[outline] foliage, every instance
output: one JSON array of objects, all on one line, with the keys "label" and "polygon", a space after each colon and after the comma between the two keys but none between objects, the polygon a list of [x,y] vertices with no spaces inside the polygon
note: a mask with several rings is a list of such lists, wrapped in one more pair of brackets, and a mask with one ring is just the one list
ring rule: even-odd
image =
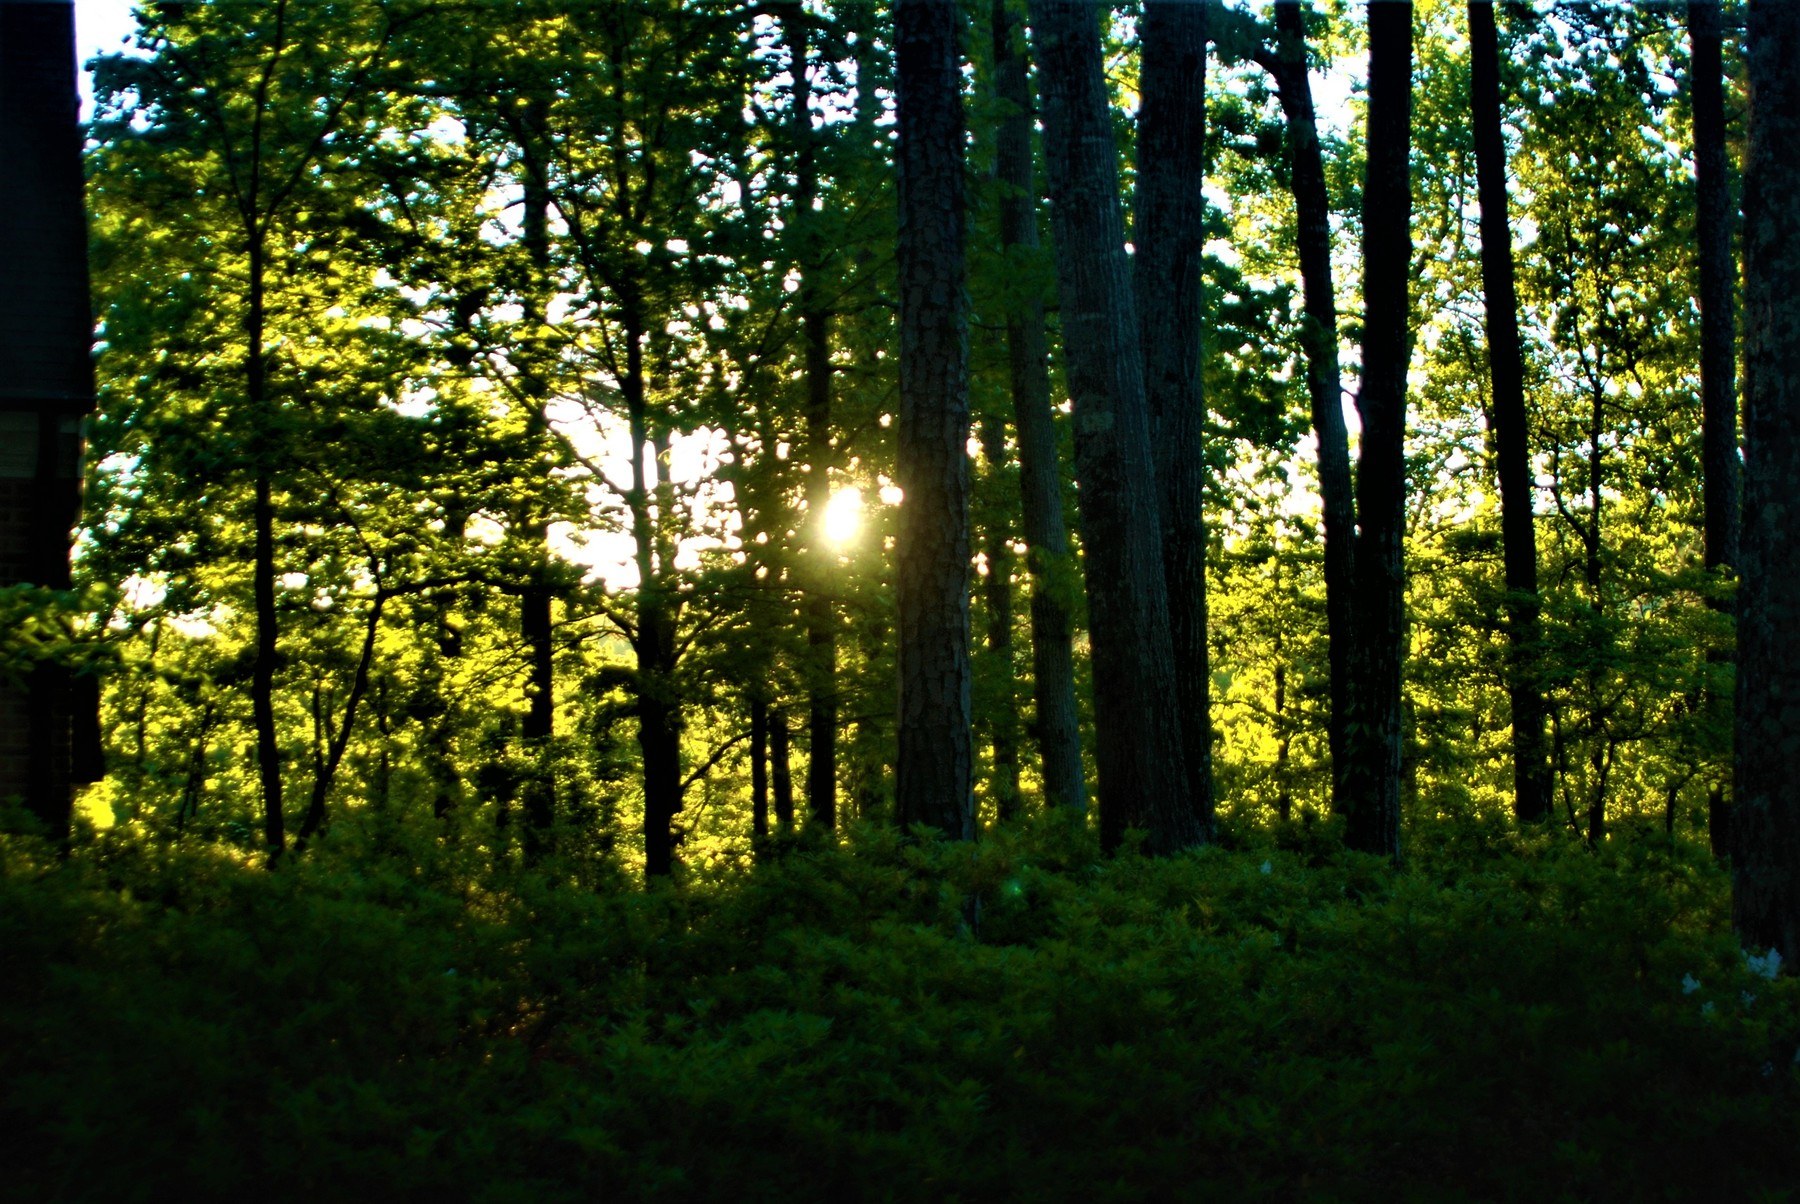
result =
[{"label": "foliage", "polygon": [[209,1197],[250,1188],[277,1200],[372,1192],[418,1199],[991,1198],[1523,1198],[1552,1183],[1567,1199],[1776,1198],[1800,1169],[1792,1139],[1800,1095],[1800,983],[1755,974],[1723,931],[1724,876],[1696,849],[1636,828],[1599,853],[1473,821],[1442,825],[1404,873],[1338,850],[1331,834],[1296,825],[1239,851],[1102,861],[1088,833],[1047,822],[969,847],[859,828],[854,852],[791,848],[750,872],[722,871],[644,893],[575,865],[481,877],[468,853],[414,831],[339,830],[330,848],[269,874],[219,849],[98,835],[63,863],[23,840],[6,844],[0,888],[0,1068],[14,1190],[65,1199]]}]

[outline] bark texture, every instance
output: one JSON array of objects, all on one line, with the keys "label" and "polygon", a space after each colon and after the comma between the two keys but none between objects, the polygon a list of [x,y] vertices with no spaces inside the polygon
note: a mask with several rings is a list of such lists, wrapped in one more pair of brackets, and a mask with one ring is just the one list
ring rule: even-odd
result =
[{"label": "bark texture", "polygon": [[[1022,524],[1032,585],[1030,604],[1035,718],[1032,728],[1040,759],[1046,805],[1085,810],[1086,799],[1074,681],[1072,596],[1075,574],[1063,508],[1056,432],[1052,414],[1043,300],[1029,294],[1009,310],[1007,319],[1010,377],[1020,473]],[[996,172],[1001,184],[1000,211],[1001,239],[1009,255],[1035,259],[1039,246],[1032,148],[1032,108],[1024,49],[1017,39],[1022,30],[1004,0],[993,0],[991,19],[996,90],[1005,107],[996,134]]]},{"label": "bark texture", "polygon": [[1030,10],[1043,96],[1048,170],[1062,323],[1076,427],[1076,453],[1093,658],[1096,746],[1102,843],[1116,848],[1128,827],[1142,829],[1150,852],[1172,852],[1202,842],[1205,834],[1189,800],[1179,715],[1169,704],[1176,688],[1138,323],[1123,232],[1116,149],[1103,69],[1098,7],[1083,0],[1033,0]]},{"label": "bark texture", "polygon": [[973,837],[969,575],[968,362],[963,163],[964,136],[957,6],[936,0],[898,0],[894,8],[899,181],[900,409],[897,437],[897,480],[904,493],[898,534],[896,576],[900,678],[896,804],[901,824],[927,823],[954,840]]},{"label": "bark texture", "polygon": [[1275,6],[1276,50],[1258,59],[1275,80],[1286,123],[1291,190],[1296,204],[1298,250],[1304,296],[1303,337],[1307,354],[1306,370],[1322,502],[1329,669],[1328,747],[1333,768],[1333,808],[1347,811],[1345,735],[1351,704],[1356,627],[1354,617],[1354,550],[1356,515],[1339,358],[1339,336],[1331,262],[1330,210],[1309,79],[1303,16],[1297,0],[1282,0]]},{"label": "bark texture", "polygon": [[1358,403],[1363,428],[1357,483],[1359,528],[1355,555],[1357,667],[1346,745],[1347,844],[1362,851],[1398,857],[1402,735],[1401,676],[1405,641],[1403,544],[1406,483],[1404,445],[1409,338],[1410,222],[1411,4],[1390,0],[1369,5],[1369,104],[1366,178],[1363,202],[1364,321],[1363,374]]},{"label": "bark texture", "polygon": [[1521,822],[1540,822],[1551,816],[1552,792],[1541,681],[1542,640],[1528,424],[1524,395],[1524,371],[1509,223],[1505,149],[1501,126],[1498,41],[1493,0],[1470,3],[1473,123],[1480,206],[1481,253],[1492,398],[1492,424],[1497,456],[1502,519],[1509,644],[1507,667],[1513,741],[1515,814]]},{"label": "bark texture", "polygon": [[1189,801],[1208,840],[1212,834],[1214,818],[1207,625],[1204,429],[1206,414],[1202,375],[1205,128],[1206,7],[1180,0],[1149,0],[1139,25],[1142,103],[1139,116],[1134,270],[1140,317],[1145,386],[1155,458],[1162,551]]},{"label": "bark texture", "polygon": [[1740,556],[1733,879],[1733,911],[1736,930],[1747,947],[1776,947],[1790,967],[1800,963],[1800,777],[1793,768],[1800,763],[1800,513],[1793,484],[1800,479],[1800,157],[1794,153],[1800,131],[1800,5],[1754,0],[1748,6],[1747,50],[1750,85],[1750,133],[1745,202],[1745,464]]}]

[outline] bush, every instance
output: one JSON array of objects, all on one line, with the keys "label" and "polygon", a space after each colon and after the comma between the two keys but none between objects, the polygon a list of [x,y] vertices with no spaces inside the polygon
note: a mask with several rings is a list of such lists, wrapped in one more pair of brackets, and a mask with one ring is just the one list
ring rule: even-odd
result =
[{"label": "bush", "polygon": [[376,1195],[437,1200],[1183,1198],[1780,1199],[1795,1181],[1800,987],[1750,967],[1727,933],[1724,877],[1705,857],[1643,837],[1594,853],[1489,827],[1436,832],[1403,871],[1302,838],[1275,847],[1101,860],[1085,831],[1045,822],[965,847],[865,828],[841,851],[786,846],[750,873],[724,872],[649,891],[581,888],[573,871],[483,874],[429,846],[373,857],[344,840],[267,872],[228,852],[102,836],[62,862],[19,840],[0,847],[0,1121],[14,1142],[7,1177],[19,1198],[138,1199]]}]

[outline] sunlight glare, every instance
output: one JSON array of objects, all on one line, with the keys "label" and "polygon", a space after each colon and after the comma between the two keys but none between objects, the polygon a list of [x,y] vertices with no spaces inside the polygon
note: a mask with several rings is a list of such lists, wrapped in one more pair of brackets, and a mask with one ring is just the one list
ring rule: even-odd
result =
[{"label": "sunlight glare", "polygon": [[861,528],[863,499],[860,489],[851,487],[836,491],[828,502],[824,516],[824,530],[827,541],[835,547],[842,548],[854,541]]}]

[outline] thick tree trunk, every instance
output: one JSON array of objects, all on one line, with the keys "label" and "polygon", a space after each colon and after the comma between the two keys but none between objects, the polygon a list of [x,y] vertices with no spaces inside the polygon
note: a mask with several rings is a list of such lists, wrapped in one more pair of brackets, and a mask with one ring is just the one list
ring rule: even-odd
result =
[{"label": "thick tree trunk", "polygon": [[[996,677],[1000,687],[999,697],[994,699],[985,723],[991,746],[993,769],[990,785],[998,820],[1014,819],[1020,809],[1020,778],[1017,712],[1012,670],[1014,610],[1011,578],[1013,563],[1010,524],[998,515],[992,515],[983,530],[983,554],[987,569],[982,584],[986,611],[986,646],[997,670]],[[1004,463],[1006,455],[1004,423],[995,415],[985,415],[977,425],[985,462],[993,469]]]},{"label": "thick tree trunk", "polygon": [[[1075,570],[1069,548],[1058,468],[1058,442],[1051,409],[1047,343],[1043,302],[1034,295],[1007,313],[1010,378],[1019,458],[1023,529],[1032,584],[1030,603],[1035,717],[1032,732],[1039,750],[1046,805],[1084,810],[1086,801],[1074,683],[1072,598]],[[1006,107],[996,134],[996,172],[1001,184],[1000,211],[1002,244],[1010,252],[1034,258],[1039,247],[1031,141],[1032,109],[1023,47],[1014,43],[1020,23],[1011,17],[1006,0],[993,0],[991,15],[996,91]]]},{"label": "thick tree trunk", "polygon": [[1790,967],[1800,966],[1800,777],[1793,769],[1800,761],[1800,516],[1794,507],[1794,482],[1800,479],[1800,157],[1793,152],[1800,139],[1800,4],[1752,0],[1748,10],[1747,48],[1750,84],[1750,140],[1746,176],[1745,471],[1739,551],[1737,741],[1734,793],[1733,916],[1738,935],[1747,946],[1777,948]]},{"label": "thick tree trunk", "polygon": [[1348,823],[1345,840],[1354,849],[1398,857],[1402,742],[1401,679],[1405,638],[1403,544],[1406,483],[1404,448],[1407,376],[1410,354],[1410,143],[1412,4],[1390,0],[1369,5],[1369,105],[1366,179],[1363,202],[1364,318],[1363,376],[1358,402],[1363,428],[1357,481],[1359,530],[1355,558],[1358,669],[1346,735]]},{"label": "thick tree trunk", "polygon": [[1519,327],[1508,208],[1505,149],[1501,126],[1498,41],[1493,0],[1470,3],[1473,121],[1481,215],[1482,270],[1487,317],[1488,351],[1493,400],[1492,418],[1501,498],[1509,646],[1507,673],[1513,735],[1515,813],[1520,822],[1541,822],[1550,816],[1552,802],[1540,667],[1542,648],[1533,503],[1534,493],[1524,392],[1523,350]]},{"label": "thick tree trunk", "polygon": [[1331,262],[1330,210],[1308,73],[1302,13],[1297,0],[1282,0],[1276,4],[1277,47],[1275,53],[1258,59],[1274,77],[1287,124],[1290,184],[1296,204],[1297,238],[1305,311],[1302,331],[1307,354],[1307,380],[1315,437],[1322,509],[1329,668],[1328,746],[1333,767],[1333,809],[1347,812],[1345,728],[1350,714],[1357,633],[1353,612],[1356,515],[1339,361],[1339,338]]},{"label": "thick tree trunk", "polygon": [[896,0],[895,12],[899,200],[900,398],[895,477],[904,494],[897,545],[896,576],[900,677],[896,801],[900,824],[928,824],[954,840],[973,837],[969,580],[968,359],[963,166],[964,124],[961,91],[958,7],[938,0]]},{"label": "thick tree trunk", "polygon": [[1202,376],[1205,129],[1206,8],[1183,0],[1149,0],[1139,26],[1142,103],[1139,116],[1134,257],[1146,394],[1154,451],[1161,534],[1188,797],[1204,833],[1211,837],[1214,819],[1207,628],[1204,428],[1206,415]]},{"label": "thick tree trunk", "polygon": [[1102,845],[1116,848],[1128,828],[1143,829],[1150,852],[1167,853],[1201,843],[1206,836],[1189,798],[1181,728],[1172,700],[1176,686],[1137,317],[1124,241],[1116,148],[1102,59],[1098,7],[1083,0],[1033,0],[1030,9],[1042,85],[1052,214],[1068,381],[1075,411],[1076,450],[1093,660]]},{"label": "thick tree trunk", "polygon": [[[1691,51],[1690,79],[1697,181],[1697,234],[1701,349],[1704,533],[1704,564],[1714,571],[1735,569],[1738,559],[1739,454],[1735,371],[1735,270],[1731,228],[1733,217],[1725,137],[1721,17],[1718,0],[1689,0],[1688,17]],[[1723,781],[1714,781],[1709,791],[1708,828],[1713,854],[1724,857],[1730,850],[1730,808]],[[1703,705],[1716,712],[1726,704],[1723,696],[1708,690]],[[1709,663],[1729,662],[1729,653],[1719,649],[1709,656]],[[1714,605],[1730,606],[1723,598]]]}]

